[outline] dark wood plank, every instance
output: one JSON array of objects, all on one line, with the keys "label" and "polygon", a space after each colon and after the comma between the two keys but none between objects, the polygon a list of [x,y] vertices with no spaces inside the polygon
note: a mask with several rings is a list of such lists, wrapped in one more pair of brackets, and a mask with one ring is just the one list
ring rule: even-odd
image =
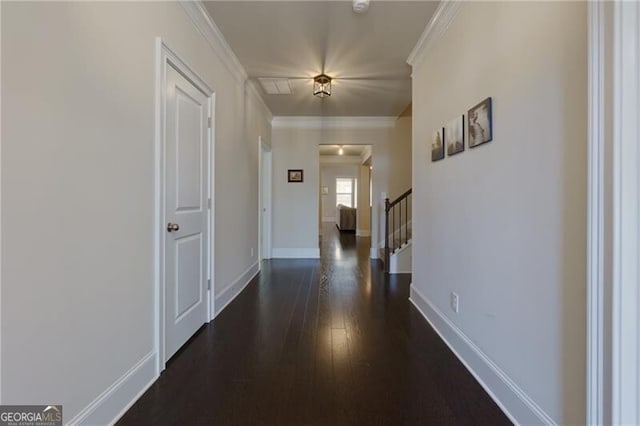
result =
[{"label": "dark wood plank", "polygon": [[377,261],[369,261],[369,238],[356,238],[353,233],[341,233],[330,223],[323,228],[320,260],[274,260],[263,263],[262,272],[213,322],[207,325],[178,352],[159,379],[119,421],[119,425],[321,425],[500,425],[511,423],[409,302],[410,275],[386,276]]}]

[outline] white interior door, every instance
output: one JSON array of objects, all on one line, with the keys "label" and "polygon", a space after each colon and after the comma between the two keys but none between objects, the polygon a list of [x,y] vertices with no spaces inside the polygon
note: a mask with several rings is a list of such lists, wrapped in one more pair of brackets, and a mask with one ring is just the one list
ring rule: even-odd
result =
[{"label": "white interior door", "polygon": [[165,127],[165,224],[166,228],[165,251],[165,360],[169,359],[207,320],[208,301],[207,277],[208,233],[208,194],[209,150],[208,135],[210,104],[207,96],[168,63],[166,67]]}]

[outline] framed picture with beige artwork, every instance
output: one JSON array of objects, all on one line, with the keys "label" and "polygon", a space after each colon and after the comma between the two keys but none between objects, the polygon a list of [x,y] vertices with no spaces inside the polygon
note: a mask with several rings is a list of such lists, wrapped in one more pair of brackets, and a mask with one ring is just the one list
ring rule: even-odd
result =
[{"label": "framed picture with beige artwork", "polygon": [[469,110],[467,116],[467,123],[469,136],[468,141],[469,147],[472,148],[486,143],[492,141],[493,137],[492,118],[492,98],[489,97],[484,100]]},{"label": "framed picture with beige artwork", "polygon": [[436,131],[432,134],[431,151],[431,161],[433,162],[438,161],[444,159],[445,154],[444,143],[444,130],[445,129],[441,128]]},{"label": "framed picture with beige artwork", "polygon": [[445,130],[445,143],[447,156],[454,155],[464,151],[464,115],[461,115],[447,123]]},{"label": "framed picture with beige artwork", "polygon": [[288,172],[288,182],[291,183],[302,183],[303,181],[303,170],[301,169],[289,169]]}]

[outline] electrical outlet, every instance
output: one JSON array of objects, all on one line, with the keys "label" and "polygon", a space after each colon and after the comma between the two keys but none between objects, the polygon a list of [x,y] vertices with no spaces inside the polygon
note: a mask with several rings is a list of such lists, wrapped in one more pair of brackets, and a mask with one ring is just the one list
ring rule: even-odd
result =
[{"label": "electrical outlet", "polygon": [[250,250],[250,256],[253,257],[254,255],[254,250],[253,246]]},{"label": "electrical outlet", "polygon": [[457,313],[459,312],[459,297],[457,293],[453,292],[451,292],[450,302],[452,310]]}]

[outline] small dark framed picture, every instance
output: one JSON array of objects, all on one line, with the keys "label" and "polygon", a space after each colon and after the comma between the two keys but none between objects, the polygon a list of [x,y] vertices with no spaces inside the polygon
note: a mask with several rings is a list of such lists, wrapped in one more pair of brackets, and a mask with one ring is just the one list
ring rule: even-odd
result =
[{"label": "small dark framed picture", "polygon": [[445,142],[447,155],[450,156],[464,151],[464,114],[454,119],[447,123],[445,130]]},{"label": "small dark framed picture", "polygon": [[299,183],[303,182],[303,170],[301,169],[289,169],[288,172],[288,182]]},{"label": "small dark framed picture", "polygon": [[469,110],[467,116],[468,132],[469,136],[468,141],[469,147],[472,148],[483,144],[492,141],[493,137],[492,118],[492,98],[489,97],[484,100]]},{"label": "small dark framed picture", "polygon": [[432,137],[431,148],[431,158],[432,162],[438,161],[444,159],[445,154],[444,143],[444,130],[445,129],[441,128],[434,132]]}]

